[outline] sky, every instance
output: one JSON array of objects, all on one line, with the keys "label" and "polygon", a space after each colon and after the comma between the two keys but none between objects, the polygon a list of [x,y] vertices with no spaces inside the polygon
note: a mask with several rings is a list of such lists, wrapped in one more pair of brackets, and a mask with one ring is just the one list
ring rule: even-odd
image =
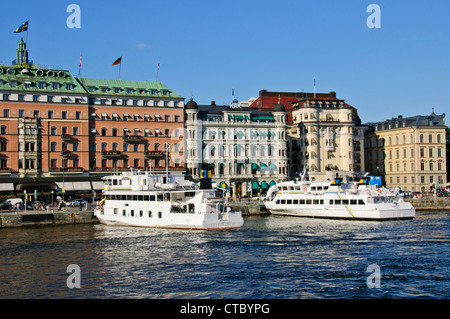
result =
[{"label": "sky", "polygon": [[[280,0],[276,1],[260,0],[166,0],[162,1],[144,0],[70,0],[38,1],[23,0],[16,2],[3,0],[0,6],[0,63],[8,64],[14,59],[17,43],[26,33],[14,34],[14,30],[29,19],[28,46],[30,59],[39,64],[68,70],[76,77],[81,53],[82,57],[81,76],[88,78],[118,79],[119,66],[110,65],[122,55],[121,80],[155,81],[159,62],[158,80],[189,101],[191,95],[198,104],[208,104],[214,100],[218,104],[231,104],[233,87],[237,100],[242,101],[258,96],[260,90],[288,92],[313,92],[315,78],[317,92],[336,91],[337,97],[356,107],[363,122],[379,121],[398,116],[428,115],[434,110],[436,114],[450,113],[450,107],[446,94],[450,87],[450,1],[446,0]],[[72,3],[80,7],[79,20],[74,20],[74,10],[67,10]],[[375,17],[376,12],[366,10],[371,3],[379,6],[379,15]],[[368,28],[367,19],[373,22],[380,21],[380,28]],[[71,22],[80,21],[80,28],[69,28],[68,17]]]}]

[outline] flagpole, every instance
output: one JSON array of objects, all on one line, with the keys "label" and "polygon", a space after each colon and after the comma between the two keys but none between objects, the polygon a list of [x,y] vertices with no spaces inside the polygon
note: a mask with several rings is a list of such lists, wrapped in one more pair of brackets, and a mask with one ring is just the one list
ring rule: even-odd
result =
[{"label": "flagpole", "polygon": [[120,60],[119,71],[118,80],[120,80],[121,67],[122,63],[122,56],[121,54]]},{"label": "flagpole", "polygon": [[82,62],[82,51],[80,55],[79,69],[78,76],[80,77],[81,66]]},{"label": "flagpole", "polygon": [[158,63],[156,75],[156,79],[155,82],[158,82],[158,76],[160,64],[160,60],[159,58]]}]

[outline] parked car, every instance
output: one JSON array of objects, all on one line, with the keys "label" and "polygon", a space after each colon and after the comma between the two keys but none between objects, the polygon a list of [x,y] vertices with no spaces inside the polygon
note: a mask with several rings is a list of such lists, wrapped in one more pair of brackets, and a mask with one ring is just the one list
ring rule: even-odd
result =
[{"label": "parked car", "polygon": [[420,199],[423,198],[423,194],[420,192],[413,192],[412,194],[414,198]]},{"label": "parked car", "polygon": [[67,206],[72,207],[79,207],[81,205],[83,206],[87,204],[88,202],[86,200],[80,199],[74,199],[74,200],[67,202]]}]

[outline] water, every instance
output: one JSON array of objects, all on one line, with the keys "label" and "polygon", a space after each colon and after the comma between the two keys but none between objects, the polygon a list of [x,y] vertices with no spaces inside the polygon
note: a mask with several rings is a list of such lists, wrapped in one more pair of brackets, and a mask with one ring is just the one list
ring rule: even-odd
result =
[{"label": "water", "polygon": [[[417,212],[415,220],[379,222],[326,220],[270,216],[246,217],[243,229],[227,231],[195,231],[113,227],[101,225],[69,225],[65,226],[0,230],[0,298],[265,298],[269,299],[308,298],[449,298],[450,263],[449,258],[449,230],[450,212]],[[81,270],[81,288],[68,289],[66,281],[70,273],[66,272],[69,264],[77,264]],[[369,288],[367,266],[377,264],[381,269],[380,288]]]}]

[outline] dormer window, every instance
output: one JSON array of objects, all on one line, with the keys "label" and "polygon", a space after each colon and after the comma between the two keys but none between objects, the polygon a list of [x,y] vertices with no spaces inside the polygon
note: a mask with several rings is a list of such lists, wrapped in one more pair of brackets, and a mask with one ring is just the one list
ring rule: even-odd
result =
[{"label": "dormer window", "polygon": [[90,87],[88,88],[89,92],[94,92],[95,90],[95,88],[94,87]]},{"label": "dormer window", "polygon": [[52,86],[53,89],[59,89],[59,87],[58,83],[53,83]]},{"label": "dormer window", "polygon": [[68,90],[72,90],[73,88],[73,84],[69,83],[67,84],[66,85],[66,89]]},{"label": "dormer window", "polygon": [[14,81],[10,81],[10,87],[13,88],[17,87],[17,81],[13,80]]},{"label": "dormer window", "polygon": [[128,94],[132,94],[133,90],[129,88],[128,87],[127,92]]},{"label": "dormer window", "polygon": [[107,87],[102,87],[101,90],[103,93],[107,93],[108,89]]}]

